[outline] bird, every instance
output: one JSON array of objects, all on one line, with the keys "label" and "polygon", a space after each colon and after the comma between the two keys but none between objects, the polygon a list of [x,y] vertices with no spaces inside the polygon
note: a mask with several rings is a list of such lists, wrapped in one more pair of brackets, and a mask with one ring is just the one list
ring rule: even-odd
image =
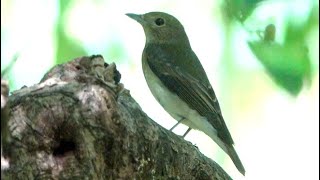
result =
[{"label": "bird", "polygon": [[187,35],[182,24],[173,16],[164,12],[150,12],[143,14],[126,13],[126,15],[141,24],[144,30],[146,40],[142,56],[142,70],[148,86],[151,92],[155,98],[160,104],[174,119],[178,121],[170,130],[173,130],[179,123],[183,123],[189,127],[183,137],[192,129],[199,130],[203,132],[211,138],[229,156],[241,174],[245,175],[245,169],[241,161],[234,148],[234,142],[223,118],[219,104],[213,89],[209,81],[205,71],[198,58],[192,49]]}]

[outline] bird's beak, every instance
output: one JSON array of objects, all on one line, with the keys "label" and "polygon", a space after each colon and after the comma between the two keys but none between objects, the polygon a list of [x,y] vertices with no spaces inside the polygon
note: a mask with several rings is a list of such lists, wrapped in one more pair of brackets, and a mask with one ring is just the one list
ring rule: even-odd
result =
[{"label": "bird's beak", "polygon": [[142,19],[142,15],[135,14],[131,13],[127,13],[126,15],[131,18],[135,20],[141,24],[145,23],[144,22],[143,17]]}]

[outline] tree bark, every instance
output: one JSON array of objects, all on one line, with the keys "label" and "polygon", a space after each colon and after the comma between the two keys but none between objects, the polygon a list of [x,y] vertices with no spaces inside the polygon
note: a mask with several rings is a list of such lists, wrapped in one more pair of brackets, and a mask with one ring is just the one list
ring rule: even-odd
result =
[{"label": "tree bark", "polygon": [[9,98],[9,118],[6,126],[8,133],[2,142],[3,154],[9,161],[10,168],[2,171],[2,179],[201,179],[231,179],[220,166],[199,152],[196,147],[179,136],[162,127],[148,117],[120,82],[120,74],[116,69],[115,64],[106,64],[101,55],[95,56],[77,58],[65,64],[54,66],[44,77],[39,84],[29,87],[25,87],[14,92]]}]

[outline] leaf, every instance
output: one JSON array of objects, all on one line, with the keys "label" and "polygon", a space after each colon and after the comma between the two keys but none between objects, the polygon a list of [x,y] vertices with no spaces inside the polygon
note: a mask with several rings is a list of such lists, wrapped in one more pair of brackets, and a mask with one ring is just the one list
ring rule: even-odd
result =
[{"label": "leaf", "polygon": [[309,16],[304,22],[300,23],[291,18],[288,18],[286,29],[284,36],[284,44],[279,44],[274,42],[276,29],[274,25],[268,25],[264,32],[264,37],[259,41],[254,41],[248,42],[249,46],[255,55],[260,61],[264,66],[271,76],[275,81],[279,85],[284,88],[293,95],[297,95],[301,91],[302,87],[305,83],[311,84],[312,76],[312,72],[311,61],[309,56],[307,47],[305,44],[307,36],[311,29],[318,26],[319,22],[318,14],[319,14],[318,6],[314,6],[310,9],[310,13],[305,16]]},{"label": "leaf", "polygon": [[250,16],[256,7],[257,7],[260,2],[265,1],[263,0],[225,0],[224,7],[225,11],[228,15],[229,17],[233,17],[239,21],[243,23],[246,19],[246,18]]},{"label": "leaf", "polygon": [[309,78],[310,72],[310,60],[308,56],[308,52],[306,48],[299,44],[289,44],[281,45],[277,43],[273,42],[259,41],[254,42],[248,42],[249,46],[255,55],[260,61],[266,69],[277,84],[282,87],[286,90],[291,94],[295,96],[301,91],[303,85],[304,79]]}]

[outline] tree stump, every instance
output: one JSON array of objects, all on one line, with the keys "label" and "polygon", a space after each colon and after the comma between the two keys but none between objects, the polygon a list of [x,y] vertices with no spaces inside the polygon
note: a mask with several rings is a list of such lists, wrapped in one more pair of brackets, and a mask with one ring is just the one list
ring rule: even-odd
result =
[{"label": "tree stump", "polygon": [[220,166],[199,152],[196,147],[179,136],[162,127],[148,117],[120,82],[120,75],[114,63],[109,64],[105,63],[101,55],[86,57],[80,57],[61,65],[57,65],[46,74],[39,84],[29,87],[25,87],[12,93],[8,100],[9,112],[9,117],[3,129],[8,131],[2,142],[3,156],[8,159],[10,167],[2,172],[2,179],[147,179],[179,179],[183,180],[190,179],[204,180],[209,179],[231,179]]}]

